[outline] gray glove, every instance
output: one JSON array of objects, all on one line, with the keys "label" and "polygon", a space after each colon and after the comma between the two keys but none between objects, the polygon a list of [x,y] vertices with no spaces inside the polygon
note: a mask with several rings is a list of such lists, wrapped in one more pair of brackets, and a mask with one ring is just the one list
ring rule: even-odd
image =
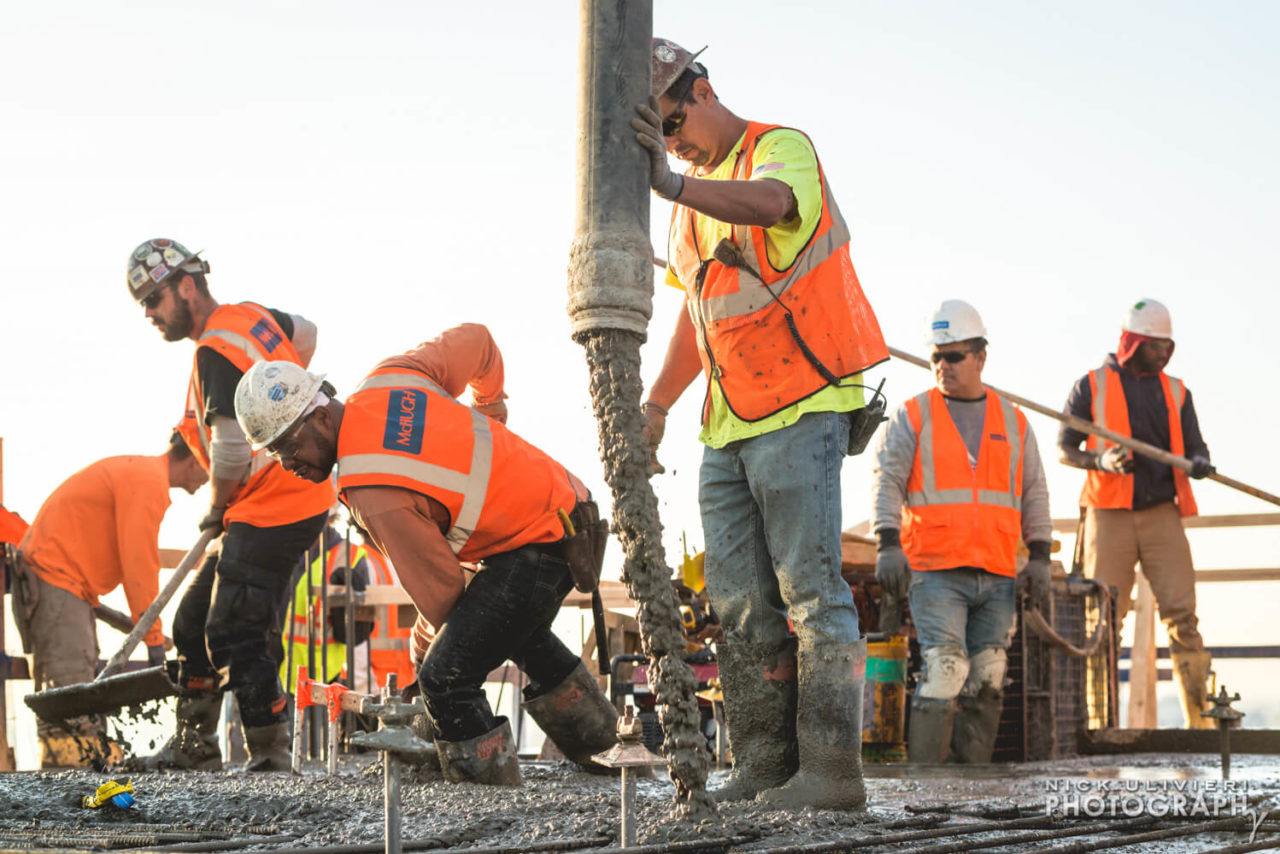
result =
[{"label": "gray glove", "polygon": [[910,581],[910,572],[905,554],[900,545],[882,545],[877,554],[875,576],[886,596],[901,602],[907,598]]},{"label": "gray glove", "polygon": [[147,645],[147,658],[149,666],[159,666],[164,664],[166,659],[166,652],[163,644],[153,646]]},{"label": "gray glove", "polygon": [[1026,595],[1029,599],[1031,605],[1046,615],[1049,611],[1051,574],[1050,563],[1047,558],[1032,557],[1025,565],[1019,573],[1017,579],[1017,588],[1020,594]]},{"label": "gray glove", "polygon": [[649,157],[650,165],[650,186],[657,195],[669,201],[674,201],[680,196],[684,187],[684,177],[671,171],[668,160],[666,144],[662,132],[662,122],[659,105],[656,98],[650,97],[648,104],[636,106],[637,118],[631,119],[631,125],[636,132],[636,139]]},{"label": "gray glove", "polygon": [[645,402],[641,407],[644,420],[643,431],[643,437],[649,448],[650,454],[649,475],[665,473],[665,468],[658,460],[656,452],[665,432],[665,423],[668,413],[666,409],[653,402]]}]

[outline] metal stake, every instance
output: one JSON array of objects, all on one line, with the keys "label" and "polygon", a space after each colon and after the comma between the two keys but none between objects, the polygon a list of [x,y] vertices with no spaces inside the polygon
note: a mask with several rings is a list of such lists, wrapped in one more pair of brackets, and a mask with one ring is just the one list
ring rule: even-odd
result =
[{"label": "metal stake", "polygon": [[1203,716],[1216,719],[1220,737],[1220,746],[1222,777],[1224,781],[1230,779],[1230,730],[1238,725],[1245,714],[1231,707],[1231,703],[1240,701],[1239,693],[1228,696],[1224,684],[1216,696],[1209,698],[1214,707],[1207,712]]},{"label": "metal stake", "polygon": [[637,769],[665,765],[665,760],[649,751],[643,743],[643,726],[640,720],[633,716],[633,707],[628,707],[624,715],[617,722],[618,743],[607,751],[593,756],[592,760],[602,766],[621,769],[621,809],[619,838],[621,847],[625,849],[636,847],[636,825],[635,821]]},{"label": "metal stake", "polygon": [[381,695],[381,702],[367,705],[361,710],[378,718],[380,725],[376,732],[355,734],[350,740],[352,745],[377,750],[381,753],[384,770],[384,837],[386,854],[400,854],[402,849],[401,828],[400,756],[423,756],[430,751],[431,745],[416,736],[408,725],[417,714],[425,714],[425,707],[420,697],[409,704],[398,698],[396,673],[389,673]]}]

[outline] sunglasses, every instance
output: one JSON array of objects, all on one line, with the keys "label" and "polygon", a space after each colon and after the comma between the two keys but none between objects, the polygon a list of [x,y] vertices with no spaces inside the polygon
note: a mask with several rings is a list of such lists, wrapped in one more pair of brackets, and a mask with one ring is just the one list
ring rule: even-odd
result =
[{"label": "sunglasses", "polygon": [[145,309],[152,309],[156,307],[163,298],[165,292],[172,286],[173,282],[168,282],[163,285],[141,300],[140,303]]},{"label": "sunglasses", "polygon": [[[680,131],[686,120],[686,109],[678,109],[663,120],[661,129],[664,137],[674,136]],[[694,82],[701,77],[695,75],[690,77],[688,83],[682,87],[680,92],[669,91],[667,95],[679,104],[683,104],[691,91]]]},{"label": "sunglasses", "polygon": [[973,351],[967,350],[962,351],[935,351],[930,356],[930,360],[934,365],[944,361],[949,364],[957,364],[965,360]]}]

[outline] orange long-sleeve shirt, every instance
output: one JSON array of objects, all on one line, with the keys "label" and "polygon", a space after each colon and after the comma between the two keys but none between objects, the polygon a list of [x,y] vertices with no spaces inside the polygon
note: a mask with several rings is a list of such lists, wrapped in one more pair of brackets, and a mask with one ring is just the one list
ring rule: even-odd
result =
[{"label": "orange long-sleeve shirt", "polygon": [[[154,600],[159,590],[158,528],[170,503],[168,459],[162,456],[120,456],[103,459],[73,474],[46,499],[19,546],[25,562],[45,581],[97,606],[99,598],[122,584],[133,619],[137,620]],[[145,644],[153,646],[163,644],[162,626],[158,619],[145,636]]]},{"label": "orange long-sleeve shirt", "polygon": [[[396,487],[364,487],[350,488],[345,494],[346,501],[357,521],[396,568],[402,587],[411,595],[420,613],[433,627],[441,626],[465,589],[465,571],[443,535],[451,520],[444,506],[425,495]],[[464,323],[406,353],[383,360],[374,369],[406,368],[423,373],[456,398],[469,386],[476,406],[503,400],[503,358],[486,326]]]}]

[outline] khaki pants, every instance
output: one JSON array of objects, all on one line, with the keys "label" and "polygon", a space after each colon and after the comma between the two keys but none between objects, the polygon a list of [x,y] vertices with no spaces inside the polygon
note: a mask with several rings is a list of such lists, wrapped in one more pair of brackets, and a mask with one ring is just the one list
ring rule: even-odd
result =
[{"label": "khaki pants", "polygon": [[1117,588],[1117,615],[1122,622],[1128,611],[1135,578],[1135,565],[1140,562],[1144,574],[1151,586],[1162,619],[1168,630],[1171,649],[1175,653],[1202,650],[1205,642],[1198,630],[1192,556],[1176,505],[1171,502],[1138,511],[1089,508],[1086,515],[1084,538],[1085,575]]},{"label": "khaki pants", "polygon": [[[37,590],[28,628],[33,655],[35,688],[39,690],[93,681],[98,655],[95,618],[90,604],[69,592],[43,581],[28,567]],[[101,721],[95,717],[83,717],[67,722],[73,725],[73,735],[94,736],[101,730]],[[41,720],[37,722],[40,736],[65,733],[61,728]]]}]

